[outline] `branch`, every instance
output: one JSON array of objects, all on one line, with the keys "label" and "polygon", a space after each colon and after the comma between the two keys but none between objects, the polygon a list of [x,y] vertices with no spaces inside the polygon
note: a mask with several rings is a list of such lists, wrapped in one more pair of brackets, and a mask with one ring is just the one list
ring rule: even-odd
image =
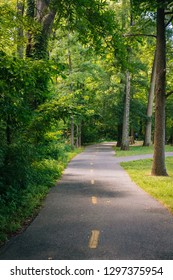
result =
[{"label": "branch", "polygon": [[165,12],[165,15],[173,15],[173,11],[167,11],[169,12]]},{"label": "branch", "polygon": [[165,28],[170,24],[173,19],[173,16],[172,16],[165,26]]},{"label": "branch", "polygon": [[142,38],[142,36],[147,37],[152,37],[157,38],[157,36],[153,34],[142,34],[138,33],[140,34],[124,34],[123,37],[137,37],[141,36]]},{"label": "branch", "polygon": [[165,97],[167,98],[171,95],[173,94],[173,90],[169,92],[168,92]]}]

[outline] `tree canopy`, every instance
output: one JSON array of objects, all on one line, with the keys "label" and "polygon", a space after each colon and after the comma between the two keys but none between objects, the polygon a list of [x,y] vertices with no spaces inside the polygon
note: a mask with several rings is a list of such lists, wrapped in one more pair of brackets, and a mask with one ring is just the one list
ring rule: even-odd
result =
[{"label": "tree canopy", "polygon": [[[105,140],[115,140],[122,149],[128,149],[130,143],[134,141],[135,135],[142,141],[145,137],[146,125],[150,119],[151,130],[149,143],[155,142],[155,157],[152,171],[153,175],[166,174],[164,162],[164,144],[173,142],[172,95],[172,43],[173,1],[150,1],[124,0],[120,1],[84,0],[57,1],[53,0],[13,0],[9,1],[1,0],[0,7],[0,103],[1,108],[0,133],[0,166],[1,170],[0,187],[1,194],[5,195],[10,188],[17,189],[26,188],[34,176],[34,165],[53,154],[53,147],[65,145],[69,149],[91,142]],[[156,52],[156,77],[153,81],[155,90],[155,97],[151,98],[150,115],[147,114],[148,97],[149,93],[155,52]],[[162,13],[162,39],[160,36],[159,25],[160,13]],[[162,129],[159,130],[160,122],[157,116],[162,116]],[[161,160],[156,156],[162,149]],[[162,102],[158,101],[159,96],[163,96]],[[162,77],[158,76],[162,68]],[[156,166],[162,160],[162,166]],[[162,52],[159,51],[162,42]],[[161,64],[159,57],[163,59]]]}]

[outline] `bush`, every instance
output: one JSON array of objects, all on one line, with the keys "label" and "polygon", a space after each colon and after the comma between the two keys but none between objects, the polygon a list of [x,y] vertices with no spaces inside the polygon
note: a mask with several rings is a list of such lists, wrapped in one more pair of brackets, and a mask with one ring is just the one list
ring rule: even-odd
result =
[{"label": "bush", "polygon": [[[34,216],[40,206],[43,199],[48,192],[49,188],[55,185],[55,183],[61,175],[68,161],[76,154],[78,150],[71,152],[70,146],[64,143],[57,143],[53,142],[48,145],[40,145],[34,150],[31,145],[31,150],[25,149],[21,149],[17,146],[13,147],[10,154],[14,156],[11,157],[11,163],[7,169],[11,177],[9,180],[10,183],[0,197],[0,202],[1,206],[0,211],[0,244],[6,241],[9,235],[21,228],[23,223],[30,217]],[[19,185],[21,181],[23,185]],[[35,154],[33,154],[35,150]]]}]

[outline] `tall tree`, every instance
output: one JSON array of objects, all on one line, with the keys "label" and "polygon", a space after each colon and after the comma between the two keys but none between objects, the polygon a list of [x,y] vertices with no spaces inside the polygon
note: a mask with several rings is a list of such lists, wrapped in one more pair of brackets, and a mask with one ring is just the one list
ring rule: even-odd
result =
[{"label": "tall tree", "polygon": [[156,90],[155,113],[155,120],[154,143],[154,155],[152,169],[152,175],[161,176],[166,176],[167,174],[165,163],[165,96],[166,74],[166,49],[165,26],[165,6],[164,8],[165,1],[157,0],[158,7],[157,10],[157,28],[156,59]]},{"label": "tall tree", "polygon": [[[156,23],[157,27],[156,55],[156,77],[155,100],[155,118],[154,141],[154,155],[152,168],[151,173],[156,176],[168,176],[166,169],[165,162],[165,115],[166,79],[166,28],[173,19],[172,15],[173,15],[171,8],[172,4],[172,0],[165,0],[139,1],[133,0],[134,4],[139,8],[145,9],[145,13],[148,13],[150,11],[157,11]],[[165,17],[166,14],[168,14],[171,16],[166,24]]]},{"label": "tall tree", "polygon": [[124,112],[123,118],[123,122],[122,137],[121,150],[128,150],[129,148],[129,120],[130,102],[130,74],[128,70],[127,70],[126,74],[126,78],[125,95]]},{"label": "tall tree", "polygon": [[28,43],[26,49],[26,55],[29,57],[33,57],[37,59],[47,58],[45,57],[48,55],[47,51],[48,45],[48,41],[50,36],[52,25],[54,21],[55,17],[57,11],[55,6],[53,5],[55,1],[36,0],[27,0],[27,11],[26,13],[28,18],[32,19],[36,19],[40,26],[36,33],[32,34],[31,30],[28,31]]},{"label": "tall tree", "polygon": [[156,53],[155,51],[154,59],[153,63],[151,76],[150,87],[148,96],[147,113],[147,120],[146,124],[145,133],[144,146],[150,146],[152,143],[152,121],[153,105],[155,89],[156,79]]},{"label": "tall tree", "polygon": [[[20,58],[23,58],[24,54],[24,49],[23,42],[24,36],[24,32],[22,24],[20,24],[17,31],[17,53]],[[25,0],[17,0],[17,15],[20,19],[21,20],[24,14],[24,12]]]},{"label": "tall tree", "polygon": [[33,19],[37,22],[39,27],[36,31],[32,32],[30,29],[28,32],[28,40],[27,49],[26,53],[28,57],[32,56],[37,59],[41,59],[48,58],[48,45],[52,28],[54,23],[54,30],[60,27],[64,18],[66,21],[68,18],[72,30],[77,30],[80,34],[80,39],[86,42],[93,40],[99,42],[100,38],[104,38],[105,34],[110,34],[110,30],[113,31],[113,19],[112,21],[113,14],[111,10],[107,9],[107,5],[106,1],[96,0],[81,1],[72,0],[68,1],[62,0],[59,1],[55,0],[27,0],[27,17]]},{"label": "tall tree", "polygon": [[[124,70],[125,72],[125,86],[124,111],[123,116],[122,133],[122,137],[121,150],[128,150],[129,148],[129,121],[130,103],[130,77],[130,73],[127,65]],[[127,1],[128,0],[123,0],[122,3],[122,7],[123,11],[122,16],[122,26],[124,30],[129,27],[132,23],[131,8],[131,2]],[[126,19],[125,14],[130,11],[130,22],[124,20]],[[131,51],[129,47],[127,47],[127,52],[129,52],[129,57]]]}]

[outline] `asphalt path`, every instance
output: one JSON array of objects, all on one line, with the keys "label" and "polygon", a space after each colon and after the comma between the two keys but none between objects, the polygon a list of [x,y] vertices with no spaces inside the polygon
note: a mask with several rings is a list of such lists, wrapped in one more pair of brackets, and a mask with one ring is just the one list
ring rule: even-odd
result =
[{"label": "asphalt path", "polygon": [[139,156],[122,158],[116,158],[112,147],[113,143],[105,143],[97,145],[93,145],[86,148],[84,152],[78,155],[70,162],[61,179],[56,186],[52,188],[45,201],[43,207],[38,215],[24,232],[10,239],[8,243],[0,249],[0,260],[44,260],[48,259],[63,260],[131,260],[173,259],[173,215],[158,202],[147,194],[137,186],[119,164],[122,161],[126,161],[152,157],[152,155]]}]

